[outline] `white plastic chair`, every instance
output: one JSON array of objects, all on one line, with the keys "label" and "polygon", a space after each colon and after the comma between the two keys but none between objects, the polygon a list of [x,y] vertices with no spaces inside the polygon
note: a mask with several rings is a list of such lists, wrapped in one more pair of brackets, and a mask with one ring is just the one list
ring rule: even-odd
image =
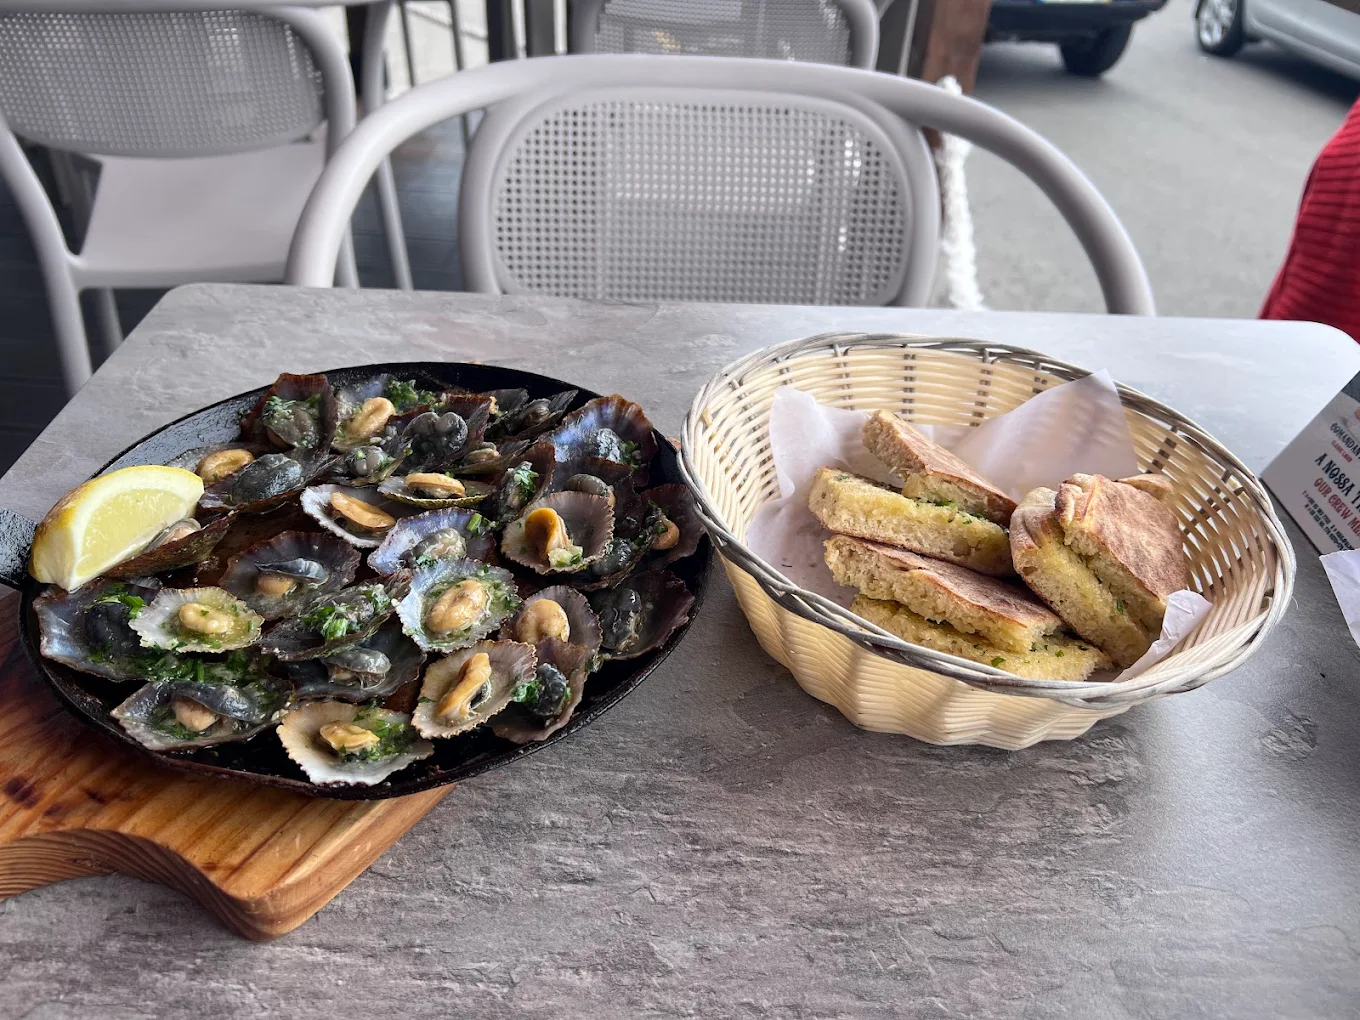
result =
[{"label": "white plastic chair", "polygon": [[[111,287],[167,287],[194,281],[263,282],[282,279],[289,241],[301,209],[327,159],[354,126],[355,104],[352,79],[340,40],[317,11],[300,9],[175,11],[166,3],[129,3],[117,13],[100,13],[94,0],[82,9],[68,0],[57,11],[35,8],[16,12],[11,2],[0,13],[0,175],[13,193],[33,239],[45,278],[66,387],[72,393],[90,376],[91,364],[78,293],[96,288],[110,351],[121,339]],[[56,150],[91,155],[101,168],[80,253],[68,249],[55,212],[21,148],[19,138]],[[346,225],[339,273],[343,285],[358,286]]]},{"label": "white plastic chair", "polygon": [[459,249],[470,288],[490,292],[542,292],[586,298],[638,300],[721,300],[920,305],[929,299],[938,253],[938,187],[918,127],[929,126],[964,138],[1020,168],[1054,203],[1087,251],[1111,313],[1156,314],[1147,274],[1123,226],[1094,186],[1060,151],[1029,129],[992,107],[915,80],[830,65],[735,58],[598,55],[497,63],[414,89],[360,124],[323,173],[302,215],[289,261],[288,282],[328,287],[348,217],[374,168],[395,145],[447,118],[490,106],[464,168]]},{"label": "white plastic chair", "polygon": [[573,53],[632,53],[704,55],[765,58],[814,62],[869,68],[875,65],[879,39],[879,17],[873,0],[573,0],[569,50]]}]

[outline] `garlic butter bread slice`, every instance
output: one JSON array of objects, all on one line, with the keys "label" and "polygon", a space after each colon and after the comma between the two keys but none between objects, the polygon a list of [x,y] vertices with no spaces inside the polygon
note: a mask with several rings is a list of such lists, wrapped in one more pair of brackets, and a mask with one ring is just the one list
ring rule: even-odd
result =
[{"label": "garlic butter bread slice", "polygon": [[947,501],[938,502],[907,496],[865,478],[834,468],[819,469],[808,496],[808,508],[823,525],[833,532],[904,548],[994,576],[1007,576],[1013,573],[1009,539],[1005,527]]},{"label": "garlic butter bread slice", "polygon": [[1012,499],[981,476],[972,467],[948,450],[929,439],[899,416],[880,410],[867,420],[862,433],[864,445],[876,458],[902,478],[904,495],[925,501],[956,504],[960,509],[1006,527],[1016,505]]},{"label": "garlic butter bread slice", "polygon": [[1115,481],[1100,475],[1076,474],[1058,488],[1054,507],[1067,544],[1084,558],[1101,581],[1152,634],[1159,634],[1170,594],[1187,587],[1190,579],[1178,520],[1164,501],[1171,493],[1170,484],[1160,474]]},{"label": "garlic butter bread slice", "polygon": [[1039,642],[1063,628],[1063,621],[1026,588],[950,563],[933,559],[905,550],[846,536],[834,536],[825,543],[825,560],[837,583],[853,586],[869,598],[899,602],[926,619],[945,622],[960,632],[978,635],[994,646],[1013,652],[1027,652]]},{"label": "garlic butter bread slice", "polygon": [[853,613],[908,642],[995,667],[1018,676],[1033,679],[1081,681],[1088,679],[1095,670],[1110,667],[1110,661],[1099,649],[1081,640],[1059,635],[1050,635],[1039,640],[1032,650],[1018,653],[992,645],[978,635],[965,633],[947,624],[929,620],[898,603],[873,599],[861,594],[849,606]]},{"label": "garlic butter bread slice", "polygon": [[1015,565],[1023,580],[1077,633],[1101,648],[1121,667],[1134,664],[1160,632],[1166,596],[1188,585],[1188,575],[1178,527],[1166,506],[1140,488],[1095,476],[1078,476],[1064,483],[1063,512],[1058,512],[1059,492],[1040,487],[1024,497],[1011,520],[1011,546]]}]

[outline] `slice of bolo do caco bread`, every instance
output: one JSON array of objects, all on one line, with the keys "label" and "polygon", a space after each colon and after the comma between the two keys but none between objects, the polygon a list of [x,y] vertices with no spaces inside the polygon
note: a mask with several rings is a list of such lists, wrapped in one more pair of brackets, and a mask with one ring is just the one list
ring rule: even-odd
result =
[{"label": "slice of bolo do caco bread", "polygon": [[816,476],[809,498],[810,510],[829,530],[907,549],[997,577],[1013,574],[1006,526],[1015,503],[956,456],[934,443],[896,415],[880,411],[867,419],[862,432],[863,445],[902,480],[902,492],[847,472],[825,467]]},{"label": "slice of bolo do caco bread", "polygon": [[1010,538],[1014,563],[1023,580],[1080,635],[1101,648],[1120,666],[1129,666],[1143,654],[1160,632],[1168,595],[1189,585],[1189,571],[1178,520],[1164,501],[1171,493],[1170,484],[1154,475],[1115,481],[1100,475],[1077,474],[1056,489],[1038,488],[1025,496],[1012,518]]},{"label": "slice of bolo do caco bread", "polygon": [[844,536],[835,536],[826,542],[825,559],[837,582],[858,588],[861,594],[852,602],[852,611],[905,640],[1032,678],[1084,680],[1096,669],[1110,666],[1107,656],[1088,644],[1063,632],[1063,621],[1024,587],[904,550]]}]

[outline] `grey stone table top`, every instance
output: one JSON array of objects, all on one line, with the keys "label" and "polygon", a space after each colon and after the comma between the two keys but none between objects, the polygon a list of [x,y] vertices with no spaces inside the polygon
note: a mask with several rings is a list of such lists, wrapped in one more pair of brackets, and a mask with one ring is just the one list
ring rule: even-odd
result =
[{"label": "grey stone table top", "polygon": [[[1342,1017],[1360,1013],[1360,660],[1311,548],[1293,531],[1301,569],[1293,611],[1252,663],[1201,690],[1135,708],[1076,740],[1013,752],[932,746],[860,730],[805,694],[757,648],[721,574],[687,639],[647,683],[591,728],[527,760],[464,784],[311,922],[271,945],[243,943],[178,893],[115,876],[61,883],[0,903],[0,1018],[187,1016],[585,1018],[654,1016],[848,1018]],[[481,360],[535,370],[642,401],[662,428],[675,434],[694,391],[723,363],[760,346],[836,328],[974,336],[1026,346],[1112,374],[1193,416],[1258,471],[1360,367],[1360,349],[1337,331],[1309,324],[1001,313],[699,305],[597,305],[523,298],[194,285],[170,294],[0,482],[0,504],[34,516],[134,439],[183,413],[289,372],[396,359]]]}]

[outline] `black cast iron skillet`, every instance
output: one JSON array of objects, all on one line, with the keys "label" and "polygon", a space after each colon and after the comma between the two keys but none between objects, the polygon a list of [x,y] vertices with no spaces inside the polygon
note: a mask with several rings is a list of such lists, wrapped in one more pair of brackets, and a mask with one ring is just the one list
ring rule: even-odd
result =
[{"label": "black cast iron skillet", "polygon": [[[118,683],[70,669],[39,655],[39,629],[32,602],[44,587],[27,575],[27,564],[35,526],[33,521],[0,509],[0,582],[20,591],[21,641],[34,667],[78,718],[115,740],[170,767],[188,772],[279,787],[305,794],[350,800],[382,799],[406,795],[457,782],[524,757],[590,724],[637,686],[673,649],[689,626],[681,627],[662,648],[637,659],[607,663],[587,681],[582,701],[568,724],[544,741],[517,746],[482,728],[451,740],[435,741],[436,753],[374,786],[318,786],[308,782],[269,729],[248,741],[178,752],[152,752],[135,741],[109,716],[109,711],[136,689],[136,682]],[[166,463],[186,450],[237,438],[240,418],[263,394],[263,387],[225,400],[186,416],[143,438],[105,465],[101,472],[134,465]],[[325,372],[336,388],[383,371],[406,377],[421,373],[448,384],[476,391],[523,387],[534,397],[546,397],[576,386],[543,376],[494,366],[453,363],[408,362],[351,367]],[[706,537],[696,553],[669,568],[684,580],[695,597],[691,620],[706,591],[709,557]],[[650,484],[682,483],[673,446],[657,432],[658,456],[652,464]],[[598,395],[581,389],[576,407]]]}]

